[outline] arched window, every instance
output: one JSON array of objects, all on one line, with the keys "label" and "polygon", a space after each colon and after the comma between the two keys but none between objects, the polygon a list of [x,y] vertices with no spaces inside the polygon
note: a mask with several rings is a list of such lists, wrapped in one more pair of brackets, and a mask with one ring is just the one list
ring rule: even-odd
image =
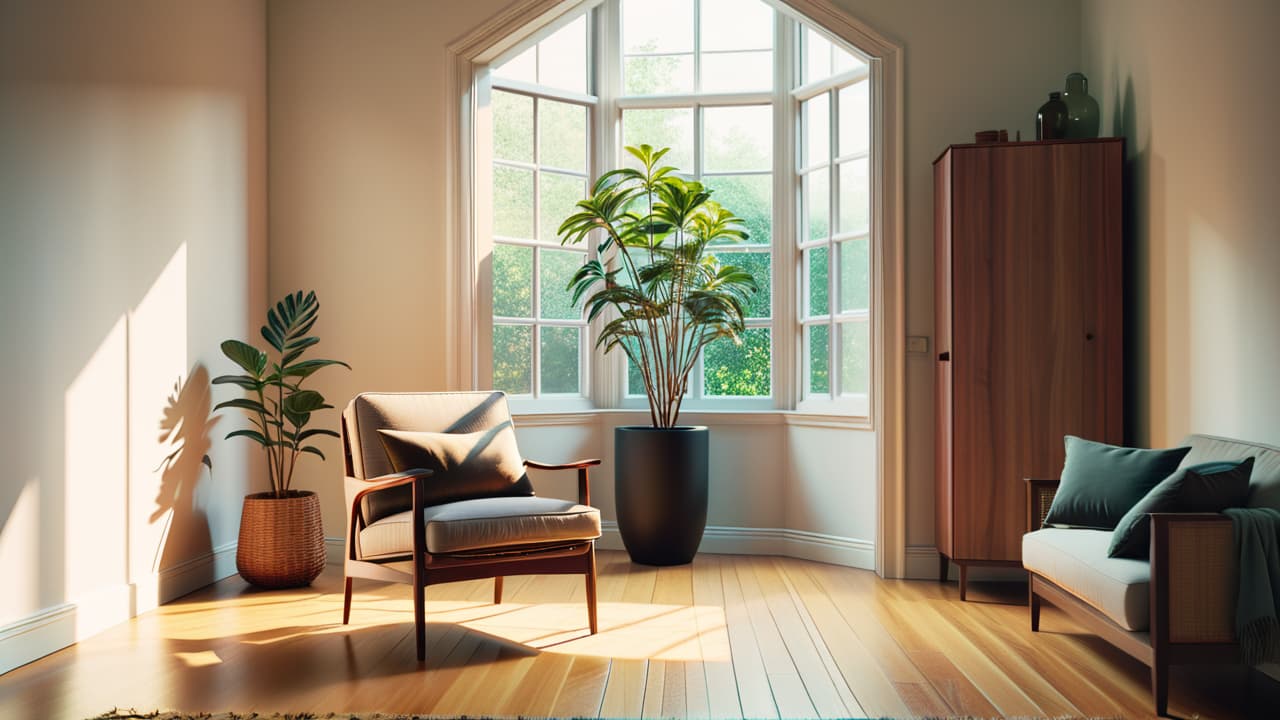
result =
[{"label": "arched window", "polygon": [[759,286],[740,345],[724,339],[707,347],[691,379],[686,409],[786,410],[801,409],[872,418],[874,329],[873,256],[875,249],[873,103],[875,75],[859,50],[766,0],[608,0],[564,14],[552,24],[502,53],[476,74],[476,100],[489,108],[488,122],[474,126],[474,253],[484,280],[475,330],[476,382],[507,391],[518,411],[644,406],[643,386],[620,352],[606,358],[593,351],[594,332],[564,287],[593,250],[580,246],[561,247],[555,230],[589,189],[589,180],[629,159],[622,147],[644,143],[672,148],[667,160],[714,191],[714,198],[743,218],[750,240],[716,250],[727,261],[751,271]]}]

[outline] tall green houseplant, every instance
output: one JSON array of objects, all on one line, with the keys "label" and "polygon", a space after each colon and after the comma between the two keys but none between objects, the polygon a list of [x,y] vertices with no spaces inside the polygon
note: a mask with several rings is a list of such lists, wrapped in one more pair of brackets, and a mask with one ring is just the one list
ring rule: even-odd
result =
[{"label": "tall green houseplant", "polygon": [[625,149],[640,162],[640,168],[622,168],[604,174],[594,184],[591,196],[577,203],[577,212],[564,221],[559,230],[563,244],[582,244],[599,231],[598,258],[582,265],[570,282],[575,304],[587,295],[588,317],[593,320],[609,309],[615,311],[601,330],[596,344],[608,352],[620,346],[643,379],[654,428],[675,427],[690,375],[704,346],[726,336],[738,343],[745,328],[744,309],[757,288],[754,278],[742,268],[722,262],[714,252],[715,244],[740,242],[748,238],[737,215],[711,199],[712,193],[700,183],[680,177],[674,167],[659,164],[669,150],[643,145]]},{"label": "tall green houseplant", "polygon": [[271,492],[277,499],[288,495],[298,459],[306,452],[324,458],[322,451],[308,441],[317,436],[339,437],[338,433],[328,428],[307,428],[315,411],[332,408],[318,391],[301,387],[303,382],[321,368],[336,365],[351,368],[346,362],[327,359],[302,359],[302,355],[320,339],[308,335],[318,317],[319,303],[314,292],[298,292],[288,295],[267,311],[267,324],[261,327],[261,334],[275,354],[274,359],[265,351],[239,340],[226,340],[220,345],[224,355],[244,370],[244,374],[218,376],[211,383],[236,385],[248,391],[249,396],[220,402],[214,409],[234,408],[243,409],[254,427],[230,431],[225,438],[245,437],[259,444],[267,455]]}]

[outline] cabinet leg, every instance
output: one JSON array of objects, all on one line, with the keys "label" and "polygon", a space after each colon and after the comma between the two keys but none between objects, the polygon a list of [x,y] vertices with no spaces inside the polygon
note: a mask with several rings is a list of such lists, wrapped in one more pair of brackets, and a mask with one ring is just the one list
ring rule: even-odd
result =
[{"label": "cabinet leg", "polygon": [[945,554],[939,553],[939,583],[946,583],[948,579],[949,569],[949,562],[948,558]]},{"label": "cabinet leg", "polygon": [[967,565],[962,563],[957,563],[959,568],[959,580],[960,598],[962,602],[967,600]]}]

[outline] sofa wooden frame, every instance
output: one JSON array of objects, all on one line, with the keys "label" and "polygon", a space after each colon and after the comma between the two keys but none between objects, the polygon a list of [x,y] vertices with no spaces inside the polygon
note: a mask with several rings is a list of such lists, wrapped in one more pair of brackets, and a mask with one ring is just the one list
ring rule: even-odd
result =
[{"label": "sofa wooden frame", "polygon": [[[1048,601],[1095,634],[1150,667],[1153,699],[1157,715],[1167,716],[1170,666],[1179,664],[1238,663],[1241,657],[1234,629],[1235,603],[1238,590],[1238,567],[1231,519],[1214,513],[1152,513],[1150,554],[1150,619],[1148,632],[1128,631],[1083,600],[1034,571],[1028,571],[1031,631],[1039,631],[1041,602]],[[1059,480],[1027,479],[1027,531],[1041,528],[1059,484]]]},{"label": "sofa wooden frame", "polygon": [[[432,554],[425,547],[425,481],[434,474],[426,469],[385,475],[365,480],[355,478],[348,429],[344,418],[342,429],[347,495],[352,498],[346,543],[343,624],[349,624],[354,578],[391,582],[409,583],[413,586],[414,620],[417,660],[425,661],[425,589],[429,585],[468,580],[494,578],[494,604],[501,604],[504,576],[535,574],[583,574],[585,579],[589,628],[591,635],[598,631],[594,540],[488,548],[478,552],[450,554]],[[362,510],[364,500],[369,494],[411,485],[413,517],[413,555],[363,560],[357,554],[356,537],[366,525]],[[590,506],[589,468],[600,464],[600,459],[588,459],[562,464],[548,464],[525,459],[525,467],[546,470],[577,470],[579,504]],[[392,565],[412,560],[409,571]]]}]

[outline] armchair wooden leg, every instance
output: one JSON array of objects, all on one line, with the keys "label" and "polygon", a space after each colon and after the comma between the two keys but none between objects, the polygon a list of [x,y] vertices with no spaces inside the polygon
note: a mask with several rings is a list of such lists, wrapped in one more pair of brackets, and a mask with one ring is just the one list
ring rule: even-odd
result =
[{"label": "armchair wooden leg", "polygon": [[587,571],[585,577],[590,633],[595,635],[598,631],[597,612],[596,567],[594,548],[588,551],[587,558]]},{"label": "armchair wooden leg", "polygon": [[1157,653],[1153,660],[1151,671],[1152,692],[1157,717],[1167,717],[1169,682],[1168,684],[1169,666],[1167,660]]},{"label": "armchair wooden leg", "polygon": [[1029,599],[1031,628],[1032,632],[1038,632],[1040,624],[1041,604],[1041,598],[1037,596],[1032,588],[1029,592]]},{"label": "armchair wooden leg", "polygon": [[420,662],[425,660],[425,583],[415,576],[414,583],[414,614],[416,649],[417,658]]},{"label": "armchair wooden leg", "polygon": [[345,578],[344,600],[343,617],[343,625],[349,624],[349,619],[351,607],[353,578],[349,576]]},{"label": "armchair wooden leg", "polygon": [[959,583],[960,599],[962,602],[967,600],[967,564],[959,564]]},{"label": "armchair wooden leg", "polygon": [[494,578],[494,604],[499,604],[502,602],[503,588],[503,576],[498,576]]}]

